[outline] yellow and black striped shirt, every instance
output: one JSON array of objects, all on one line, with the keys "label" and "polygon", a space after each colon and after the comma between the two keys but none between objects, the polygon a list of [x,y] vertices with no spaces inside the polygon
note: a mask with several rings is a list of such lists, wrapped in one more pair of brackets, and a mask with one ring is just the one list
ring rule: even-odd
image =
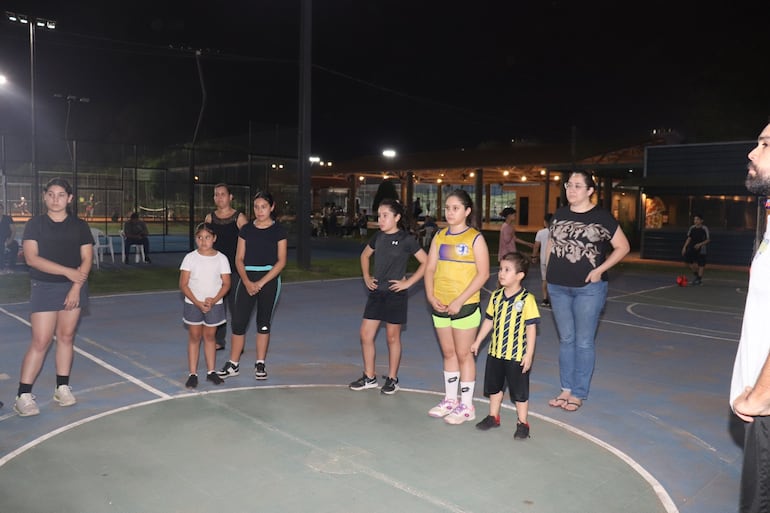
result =
[{"label": "yellow and black striped shirt", "polygon": [[488,351],[489,355],[499,359],[521,361],[527,350],[526,325],[540,324],[540,316],[535,297],[525,287],[508,299],[504,293],[504,287],[493,292],[487,306],[486,317],[493,320],[492,336]]}]

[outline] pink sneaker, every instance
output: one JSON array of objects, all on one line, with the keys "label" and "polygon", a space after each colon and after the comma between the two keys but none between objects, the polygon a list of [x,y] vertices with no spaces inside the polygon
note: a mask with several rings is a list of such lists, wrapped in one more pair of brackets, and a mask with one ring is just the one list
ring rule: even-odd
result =
[{"label": "pink sneaker", "polygon": [[444,418],[444,421],[449,424],[460,424],[467,421],[471,421],[476,418],[475,413],[475,406],[468,406],[462,403],[460,403],[455,409]]},{"label": "pink sneaker", "polygon": [[432,417],[437,418],[441,418],[446,416],[452,412],[458,405],[458,401],[450,399],[444,398],[439,404],[429,410],[428,414]]}]

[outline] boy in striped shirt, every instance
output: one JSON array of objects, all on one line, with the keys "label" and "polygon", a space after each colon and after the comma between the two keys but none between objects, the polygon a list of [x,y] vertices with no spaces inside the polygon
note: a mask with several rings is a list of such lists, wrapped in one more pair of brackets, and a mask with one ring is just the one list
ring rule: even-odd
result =
[{"label": "boy in striped shirt", "polygon": [[477,356],[482,342],[491,331],[492,335],[487,356],[484,384],[484,396],[489,398],[489,415],[475,426],[479,429],[486,430],[500,425],[500,413],[506,381],[511,399],[515,404],[518,418],[514,439],[525,439],[529,437],[528,411],[529,389],[529,374],[534,356],[537,326],[540,322],[540,317],[535,296],[521,285],[529,270],[529,259],[517,251],[502,256],[498,278],[501,287],[491,294],[485,317],[470,351]]}]

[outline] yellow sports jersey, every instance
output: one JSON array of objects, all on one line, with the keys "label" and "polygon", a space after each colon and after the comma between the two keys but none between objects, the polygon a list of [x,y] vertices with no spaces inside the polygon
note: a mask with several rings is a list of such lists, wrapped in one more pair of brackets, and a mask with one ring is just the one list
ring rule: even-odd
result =
[{"label": "yellow sports jersey", "polygon": [[526,326],[530,324],[539,324],[540,320],[539,310],[535,298],[530,292],[523,288],[512,297],[507,298],[504,293],[504,289],[500,288],[492,293],[486,311],[486,317],[493,320],[493,327],[492,336],[488,351],[491,356],[505,360],[521,361],[527,350]]},{"label": "yellow sports jersey", "polygon": [[[448,228],[441,229],[434,238],[438,251],[438,261],[434,279],[434,294],[443,304],[447,305],[456,298],[466,289],[477,273],[473,244],[477,238],[483,235],[477,230],[470,227],[459,234],[448,234]],[[464,304],[480,303],[480,292],[476,291]]]}]

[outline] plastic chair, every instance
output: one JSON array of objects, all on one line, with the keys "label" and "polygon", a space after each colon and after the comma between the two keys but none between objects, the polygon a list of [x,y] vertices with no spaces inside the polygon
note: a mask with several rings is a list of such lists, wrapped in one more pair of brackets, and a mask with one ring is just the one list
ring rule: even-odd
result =
[{"label": "plastic chair", "polygon": [[108,249],[113,263],[114,263],[114,251],[111,239],[100,230],[95,228],[91,228],[91,231],[94,242],[94,260],[98,270],[104,258],[104,251]]},{"label": "plastic chair", "polygon": [[[144,262],[145,258],[144,247],[140,244],[134,244],[133,247],[135,251],[135,263]],[[126,235],[122,229],[120,232],[122,246],[121,250],[122,258],[122,262],[126,262],[127,254],[126,247],[127,249],[126,239]]]},{"label": "plastic chair", "polygon": [[425,248],[429,248],[431,244],[433,236],[435,235],[437,228],[430,226],[425,228],[424,228],[422,240],[422,246]]}]

